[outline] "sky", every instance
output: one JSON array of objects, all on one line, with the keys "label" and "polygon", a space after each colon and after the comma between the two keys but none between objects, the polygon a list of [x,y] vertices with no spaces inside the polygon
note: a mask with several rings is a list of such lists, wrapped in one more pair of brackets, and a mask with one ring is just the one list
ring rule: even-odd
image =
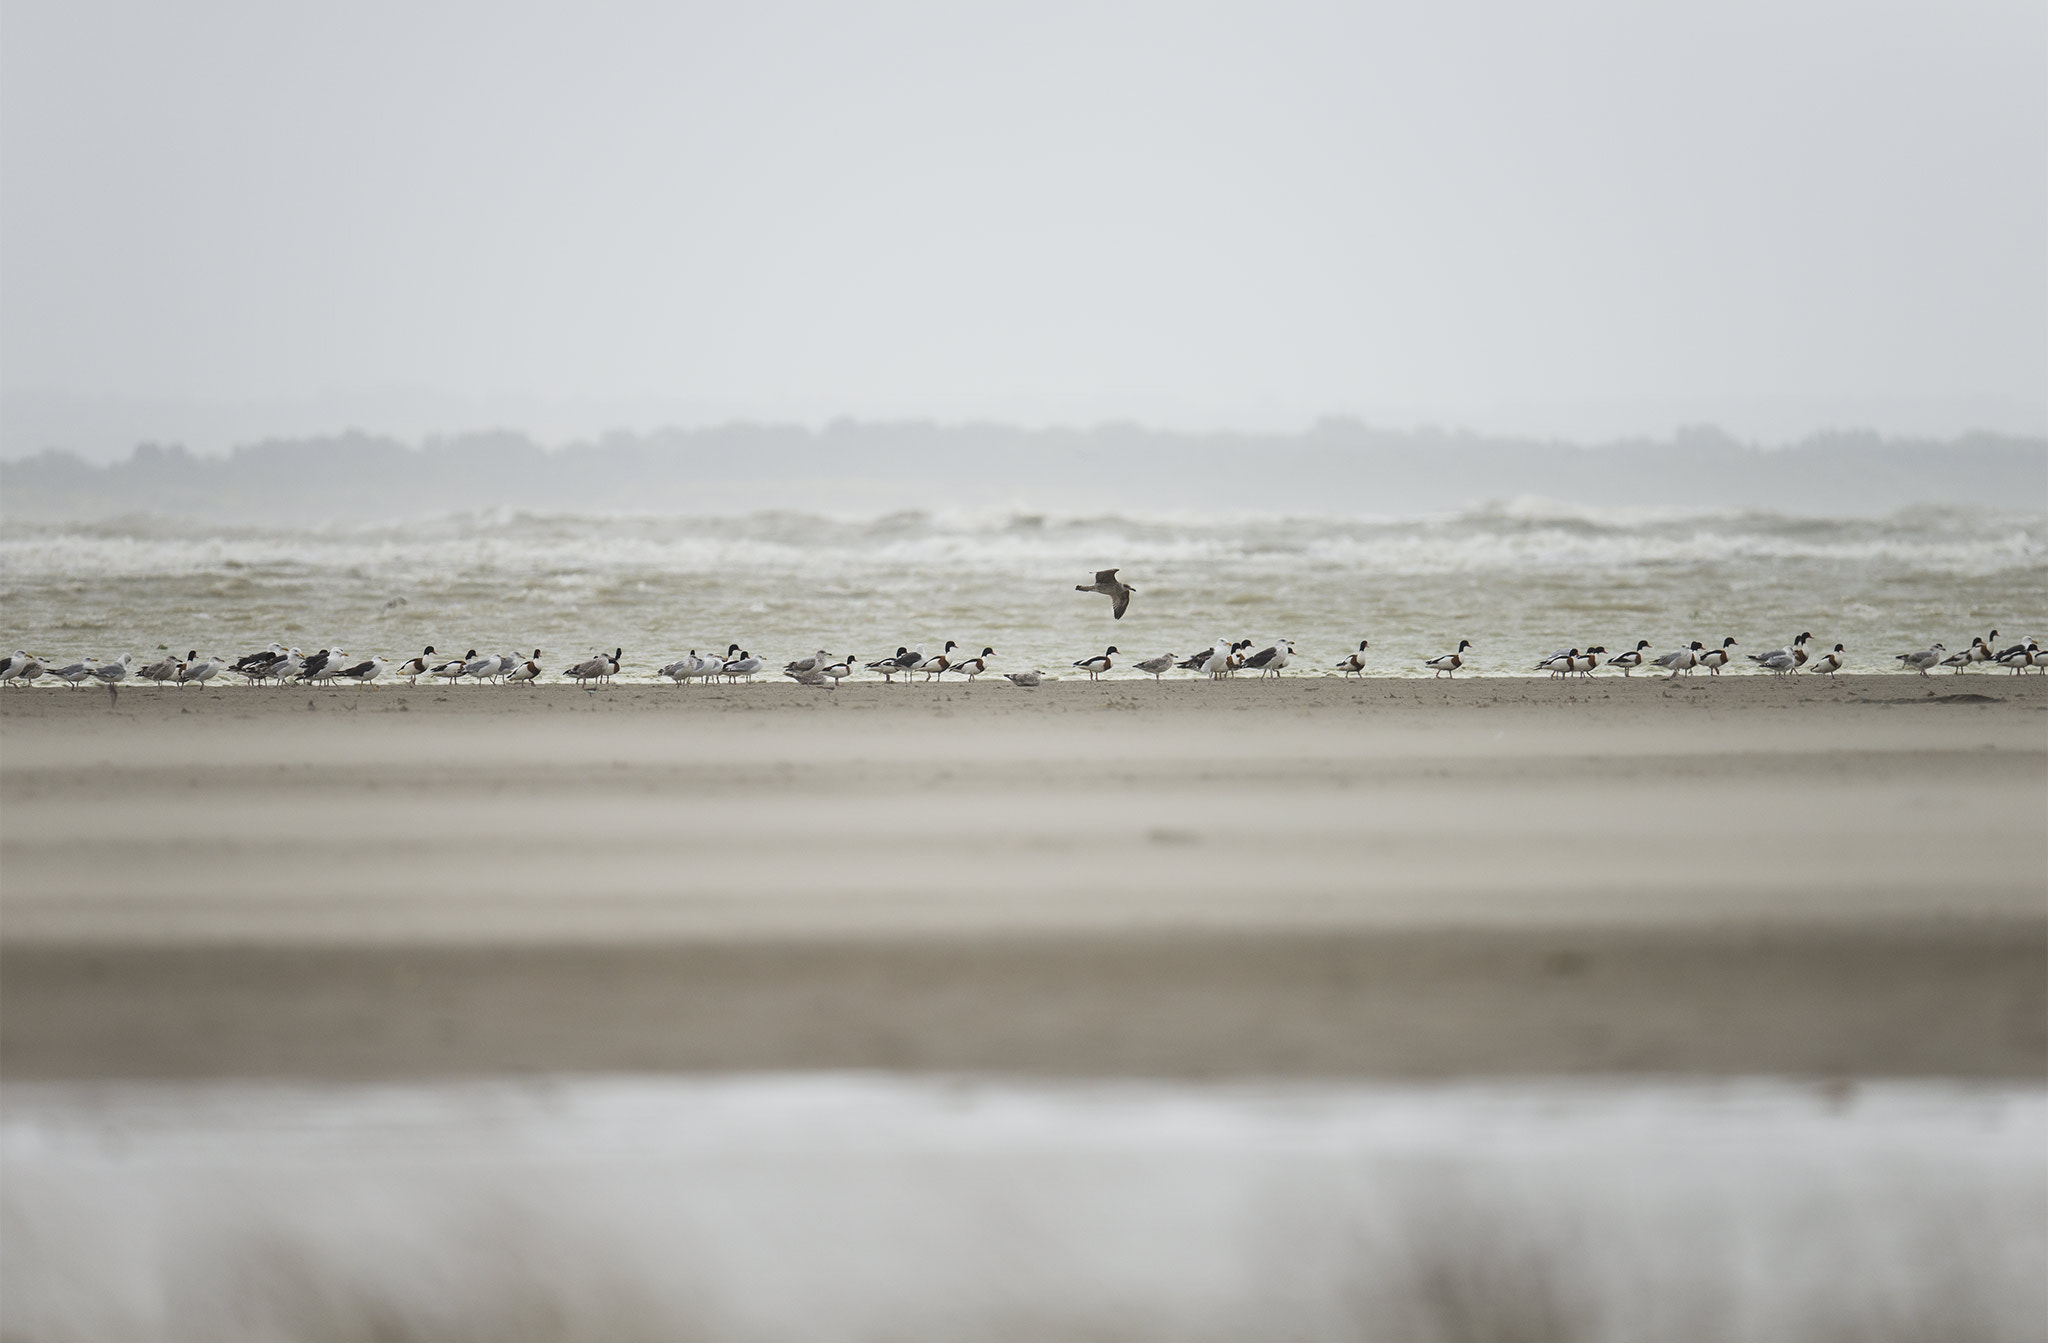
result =
[{"label": "sky", "polygon": [[2048,14],[2040,1],[1725,0],[1711,5],[1454,0],[1443,4],[490,4],[6,3],[0,9],[0,453],[60,446],[106,458],[143,439],[217,450],[235,441],[352,427],[412,436],[503,425],[552,441],[661,425],[841,417],[1288,429],[1328,416],[1592,440],[1710,422],[1763,442],[1844,426],[1901,434],[2048,433]]}]

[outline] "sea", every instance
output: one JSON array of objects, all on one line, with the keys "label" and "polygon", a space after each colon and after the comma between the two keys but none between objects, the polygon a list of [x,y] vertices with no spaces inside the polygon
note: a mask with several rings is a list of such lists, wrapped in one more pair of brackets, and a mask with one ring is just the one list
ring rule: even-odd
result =
[{"label": "sea", "polygon": [[[2003,641],[2048,636],[2048,509],[1925,506],[1876,517],[1586,507],[1528,498],[1459,512],[1407,517],[899,512],[863,518],[774,511],[719,517],[480,512],[374,525],[271,527],[140,517],[85,524],[0,523],[0,642],[50,659],[238,655],[272,643],[402,659],[423,649],[531,654],[552,672],[601,650],[623,649],[623,675],[639,678],[692,651],[753,651],[770,667],[820,650],[868,661],[908,649],[994,648],[993,670],[1071,675],[1074,661],[1117,646],[1120,662],[1205,648],[1220,639],[1294,642],[1293,675],[1322,675],[1365,639],[1370,675],[1431,676],[1422,663],[1469,640],[1465,674],[1536,675],[1535,661],[1565,646],[1669,649],[1693,641],[1767,652],[1810,630],[1821,649],[1842,643],[1849,671],[1899,670],[1895,655],[1941,642],[1952,652],[1997,628]],[[1125,619],[1113,621],[1107,597],[1073,590],[1112,566],[1137,590]]]}]

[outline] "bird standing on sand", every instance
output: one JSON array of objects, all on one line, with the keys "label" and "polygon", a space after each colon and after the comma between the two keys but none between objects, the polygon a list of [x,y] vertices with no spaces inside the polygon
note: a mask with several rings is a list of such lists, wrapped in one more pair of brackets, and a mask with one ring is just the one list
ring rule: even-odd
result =
[{"label": "bird standing on sand", "polygon": [[1804,669],[1812,674],[1831,675],[1839,670],[1843,664],[1844,645],[1837,643],[1833,650],[1813,658],[1810,665]]},{"label": "bird standing on sand", "polygon": [[1111,669],[1111,655],[1118,654],[1120,650],[1114,646],[1109,646],[1103,655],[1097,655],[1077,661],[1072,665],[1087,672],[1091,681],[1098,679],[1100,674]]},{"label": "bird standing on sand", "polygon": [[993,647],[984,647],[980,655],[953,663],[946,669],[953,672],[964,674],[971,685],[974,678],[988,670],[988,659],[994,655]]},{"label": "bird standing on sand", "polygon": [[432,664],[430,660],[436,651],[433,645],[426,645],[422,654],[406,660],[397,669],[396,674],[405,676],[410,684],[416,685],[418,675],[427,673]]},{"label": "bird standing on sand", "polygon": [[1439,677],[1448,674],[1454,678],[1456,670],[1462,666],[1463,661],[1462,654],[1471,647],[1470,640],[1461,640],[1455,652],[1425,661],[1424,665],[1434,670]]},{"label": "bird standing on sand", "polygon": [[176,679],[181,686],[192,683],[203,684],[214,676],[222,667],[222,660],[216,657],[200,660],[188,654],[188,659],[181,664]]},{"label": "bird standing on sand", "polygon": [[1944,646],[1938,642],[1931,645],[1928,649],[1917,652],[1897,655],[1897,659],[1908,668],[1918,671],[1921,676],[1926,676],[1930,667],[1941,662],[1946,653]]},{"label": "bird standing on sand", "polygon": [[1689,645],[1659,656],[1655,660],[1655,665],[1667,669],[1670,673],[1669,679],[1675,679],[1681,673],[1689,674],[1699,661],[1699,655],[1705,646],[1700,641],[1694,640]]},{"label": "bird standing on sand", "polygon": [[1164,671],[1171,669],[1176,665],[1176,655],[1169,653],[1162,656],[1133,664],[1135,669],[1153,676],[1156,682],[1160,679]]},{"label": "bird standing on sand", "polygon": [[1075,585],[1077,591],[1100,593],[1111,597],[1113,618],[1120,620],[1125,613],[1135,589],[1117,579],[1118,569],[1098,571],[1092,584]]},{"label": "bird standing on sand", "polygon": [[1345,676],[1362,675],[1365,653],[1369,646],[1369,640],[1361,639],[1356,650],[1334,665],[1334,669],[1340,669]]},{"label": "bird standing on sand", "polygon": [[1721,648],[1705,650],[1698,658],[1699,665],[1707,667],[1711,675],[1717,676],[1721,668],[1732,656],[1728,650],[1737,646],[1737,641],[1731,636],[1725,638]]}]

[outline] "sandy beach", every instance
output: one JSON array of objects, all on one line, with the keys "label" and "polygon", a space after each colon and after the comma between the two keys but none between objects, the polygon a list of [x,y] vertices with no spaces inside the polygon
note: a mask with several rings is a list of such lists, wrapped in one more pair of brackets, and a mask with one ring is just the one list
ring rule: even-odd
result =
[{"label": "sandy beach", "polygon": [[0,1064],[9,1077],[422,1077],[533,1072],[873,1068],[1091,1075],[1419,1077],[1561,1073],[2042,1078],[2048,1067],[2048,679],[1980,674],[1786,679],[1167,682],[950,685],[499,687],[22,691],[0,694],[0,867],[5,899]]}]

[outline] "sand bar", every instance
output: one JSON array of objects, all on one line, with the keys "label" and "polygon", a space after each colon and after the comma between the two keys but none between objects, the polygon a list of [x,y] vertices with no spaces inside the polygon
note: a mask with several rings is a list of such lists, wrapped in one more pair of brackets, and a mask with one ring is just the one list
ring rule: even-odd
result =
[{"label": "sand bar", "polygon": [[0,881],[5,902],[0,1063],[12,1075],[406,1075],[547,1070],[893,1067],[1091,1073],[1433,1075],[1575,1071],[2042,1076],[2048,1043],[2048,679],[1979,675],[1810,679],[1338,681],[937,686],[535,687],[27,691],[0,694]]}]

